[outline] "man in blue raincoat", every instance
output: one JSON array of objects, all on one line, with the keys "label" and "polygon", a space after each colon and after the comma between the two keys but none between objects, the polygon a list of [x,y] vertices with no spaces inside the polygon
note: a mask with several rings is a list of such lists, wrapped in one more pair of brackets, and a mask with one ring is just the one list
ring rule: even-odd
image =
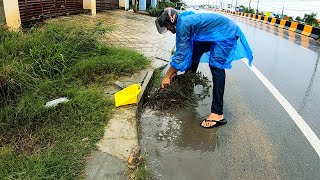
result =
[{"label": "man in blue raincoat", "polygon": [[211,108],[211,113],[200,125],[205,128],[210,128],[219,126],[225,124],[227,122],[223,115],[223,100],[225,84],[225,69],[231,69],[231,62],[244,58],[248,59],[249,65],[250,65],[253,59],[251,50],[240,28],[231,20],[225,16],[213,13],[200,13],[186,12],[178,14],[176,10],[172,8],[166,8],[155,21],[158,32],[162,34],[168,30],[176,34],[176,50],[170,63],[170,67],[162,80],[161,86],[164,88],[170,85],[171,78],[179,71],[189,71],[196,72],[201,57],[204,53],[209,52],[208,60],[212,75],[213,87],[213,97]]}]

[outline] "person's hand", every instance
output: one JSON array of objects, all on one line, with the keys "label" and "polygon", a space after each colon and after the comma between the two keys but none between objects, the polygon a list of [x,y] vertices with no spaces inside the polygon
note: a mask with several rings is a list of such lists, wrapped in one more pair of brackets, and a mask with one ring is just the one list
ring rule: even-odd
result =
[{"label": "person's hand", "polygon": [[172,80],[168,77],[165,77],[162,79],[161,86],[162,89],[170,86],[170,81]]},{"label": "person's hand", "polygon": [[170,86],[171,78],[175,76],[177,74],[177,70],[175,69],[171,66],[170,67],[167,71],[166,74],[162,80],[161,85],[161,87],[162,89],[167,87]]}]

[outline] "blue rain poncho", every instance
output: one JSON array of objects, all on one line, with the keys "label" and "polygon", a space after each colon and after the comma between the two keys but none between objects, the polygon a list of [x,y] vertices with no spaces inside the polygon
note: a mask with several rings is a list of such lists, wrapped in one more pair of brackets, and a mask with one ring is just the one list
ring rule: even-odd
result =
[{"label": "blue rain poncho", "polygon": [[211,42],[210,52],[206,53],[201,62],[209,62],[209,65],[212,66],[223,69],[231,69],[231,62],[244,58],[248,59],[249,65],[250,65],[253,59],[252,52],[242,31],[233,21],[226,17],[218,14],[208,13],[202,13],[196,14],[193,12],[185,12],[180,14],[179,14],[176,27],[176,50],[170,64],[172,67],[179,71],[186,71],[191,66],[192,62],[193,47],[195,43],[204,42]]}]

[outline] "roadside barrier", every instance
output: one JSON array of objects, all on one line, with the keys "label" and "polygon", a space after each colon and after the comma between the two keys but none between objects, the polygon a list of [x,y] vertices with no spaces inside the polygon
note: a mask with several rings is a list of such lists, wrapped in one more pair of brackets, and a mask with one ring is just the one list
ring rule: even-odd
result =
[{"label": "roadside barrier", "polygon": [[270,25],[275,26],[276,22],[277,19],[275,18],[271,18],[271,20]]},{"label": "roadside barrier", "polygon": [[268,18],[270,17],[266,16],[265,15],[263,23],[268,23]]},{"label": "roadside barrier", "polygon": [[[280,23],[278,24],[278,28],[280,28],[284,29],[286,22],[286,20],[280,20]],[[277,20],[278,20],[278,19],[277,18]]]},{"label": "roadside barrier", "polygon": [[295,32],[297,29],[298,23],[296,22],[291,22],[290,28],[287,30]]},{"label": "roadside barrier", "polygon": [[262,22],[263,23],[267,23],[272,26],[275,26],[281,29],[284,29],[301,34],[305,36],[311,37],[317,40],[320,36],[320,28],[317,28],[309,25],[301,24],[297,22],[280,19],[279,19],[272,17],[259,15],[255,14],[239,12],[235,12],[227,10],[223,10],[222,12],[225,12],[233,14],[239,16],[243,16],[253,20]]},{"label": "roadside barrier", "polygon": [[297,28],[295,32],[300,33],[298,34],[302,34],[302,33],[304,29],[305,25],[301,24],[297,24]]},{"label": "roadside barrier", "polygon": [[253,14],[252,18],[255,19],[257,18],[257,15],[255,14]]},{"label": "roadside barrier", "polygon": [[258,15],[257,21],[261,21],[262,17],[261,15]]},{"label": "roadside barrier", "polygon": [[320,33],[320,28],[317,28],[313,27],[311,33],[310,37],[311,37],[315,39],[319,39]]}]

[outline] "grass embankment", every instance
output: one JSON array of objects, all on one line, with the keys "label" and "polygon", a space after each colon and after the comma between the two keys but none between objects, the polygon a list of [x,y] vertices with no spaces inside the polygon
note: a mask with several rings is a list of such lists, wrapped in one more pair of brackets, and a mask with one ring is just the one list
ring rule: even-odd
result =
[{"label": "grass embankment", "polygon": [[[85,158],[95,147],[95,143],[103,136],[103,129],[107,122],[113,105],[112,101],[103,95],[102,88],[107,83],[113,83],[110,79],[133,73],[148,66],[148,60],[142,55],[131,50],[108,47],[96,41],[98,36],[108,30],[100,25],[93,27],[83,27],[79,25],[55,22],[46,25],[40,28],[33,28],[26,32],[9,32],[0,30],[0,179],[76,179],[83,178]],[[70,101],[51,108],[44,108],[46,102],[60,97],[67,97]]]}]

